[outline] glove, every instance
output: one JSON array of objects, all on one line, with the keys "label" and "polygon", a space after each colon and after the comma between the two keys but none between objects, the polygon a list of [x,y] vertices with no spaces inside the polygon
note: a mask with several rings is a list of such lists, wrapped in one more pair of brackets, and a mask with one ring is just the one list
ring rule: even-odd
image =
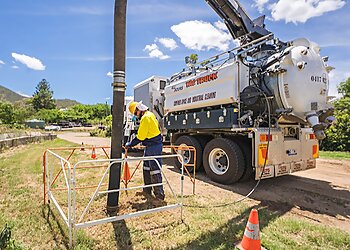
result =
[{"label": "glove", "polygon": [[125,148],[131,148],[131,142],[127,142],[125,145]]}]

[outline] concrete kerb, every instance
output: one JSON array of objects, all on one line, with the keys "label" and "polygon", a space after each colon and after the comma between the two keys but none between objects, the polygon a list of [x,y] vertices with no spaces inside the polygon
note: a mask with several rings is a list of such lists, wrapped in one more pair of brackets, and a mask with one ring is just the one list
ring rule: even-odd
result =
[{"label": "concrete kerb", "polygon": [[12,138],[8,138],[0,140],[0,151],[4,150],[4,149],[13,147],[21,145],[29,144],[30,143],[39,142],[43,140],[52,140],[58,137],[54,134],[41,134],[43,135],[25,136],[18,137]]}]

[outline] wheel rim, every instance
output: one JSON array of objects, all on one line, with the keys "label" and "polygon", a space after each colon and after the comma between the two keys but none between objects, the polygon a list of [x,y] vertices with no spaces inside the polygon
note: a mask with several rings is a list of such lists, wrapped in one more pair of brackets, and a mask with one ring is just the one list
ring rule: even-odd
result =
[{"label": "wheel rim", "polygon": [[216,174],[218,175],[222,175],[226,173],[228,171],[229,167],[229,159],[226,153],[222,149],[218,148],[214,148],[210,153],[209,155],[209,159],[208,160],[210,169]]},{"label": "wheel rim", "polygon": [[[190,150],[186,150],[183,149],[179,150],[176,152],[181,155],[183,157],[184,163],[184,164],[188,164],[191,160],[191,154]],[[180,147],[187,147],[189,146],[185,144],[181,144],[181,145],[178,146]],[[182,160],[179,156],[178,158],[180,163],[182,163]]]}]

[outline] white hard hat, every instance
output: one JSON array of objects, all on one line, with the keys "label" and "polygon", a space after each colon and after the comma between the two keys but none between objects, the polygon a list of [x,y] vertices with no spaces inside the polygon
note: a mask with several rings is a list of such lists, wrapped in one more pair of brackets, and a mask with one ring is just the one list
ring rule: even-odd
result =
[{"label": "white hard hat", "polygon": [[136,106],[137,109],[141,111],[145,111],[149,109],[147,106],[142,103],[142,101],[140,101]]}]

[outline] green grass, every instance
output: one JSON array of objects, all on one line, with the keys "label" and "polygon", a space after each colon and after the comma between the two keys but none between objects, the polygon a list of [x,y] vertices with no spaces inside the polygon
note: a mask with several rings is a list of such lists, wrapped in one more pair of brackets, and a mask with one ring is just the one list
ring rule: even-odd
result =
[{"label": "green grass", "polygon": [[[230,193],[218,197],[210,194],[206,195],[186,196],[184,202],[193,206],[184,208],[184,224],[180,220],[179,210],[174,210],[94,227],[78,231],[77,244],[75,249],[216,249],[233,249],[235,243],[242,239],[248,216],[252,207],[245,203],[217,208],[199,208],[195,206],[205,206],[232,201],[233,197]],[[26,249],[64,249],[68,246],[67,229],[53,206],[51,211],[43,204],[42,177],[42,154],[46,148],[73,145],[58,139],[53,141],[47,141],[40,144],[28,145],[16,150],[10,150],[0,155],[0,230],[4,227],[6,223],[12,227],[13,238],[18,244]],[[285,215],[285,211],[277,211],[268,206],[259,204],[255,206],[259,211],[259,215],[262,244],[269,249],[350,249],[350,235],[342,231]],[[147,200],[131,191],[127,194],[121,193],[120,210],[126,212],[130,206],[132,211],[152,207],[156,204],[154,200]],[[92,219],[102,215],[106,201],[105,197],[100,197],[94,204],[87,218]],[[82,182],[96,181],[96,177],[83,174],[79,177]],[[168,191],[166,201],[170,203],[174,202]],[[86,203],[88,196],[77,201]],[[136,182],[141,182],[141,177],[136,175]],[[60,198],[65,198],[64,191]]]},{"label": "green grass", "polygon": [[344,232],[340,231],[341,230],[323,226],[315,226],[315,225],[303,220],[298,220],[286,217],[287,218],[278,218],[277,220],[270,224],[263,230],[262,235],[264,245],[269,249],[274,249],[278,250],[283,249],[329,249],[327,250],[335,249],[350,249],[350,236]]},{"label": "green grass", "polygon": [[330,159],[345,160],[350,160],[350,152],[346,152],[330,151],[321,151],[319,152],[320,158]]}]

